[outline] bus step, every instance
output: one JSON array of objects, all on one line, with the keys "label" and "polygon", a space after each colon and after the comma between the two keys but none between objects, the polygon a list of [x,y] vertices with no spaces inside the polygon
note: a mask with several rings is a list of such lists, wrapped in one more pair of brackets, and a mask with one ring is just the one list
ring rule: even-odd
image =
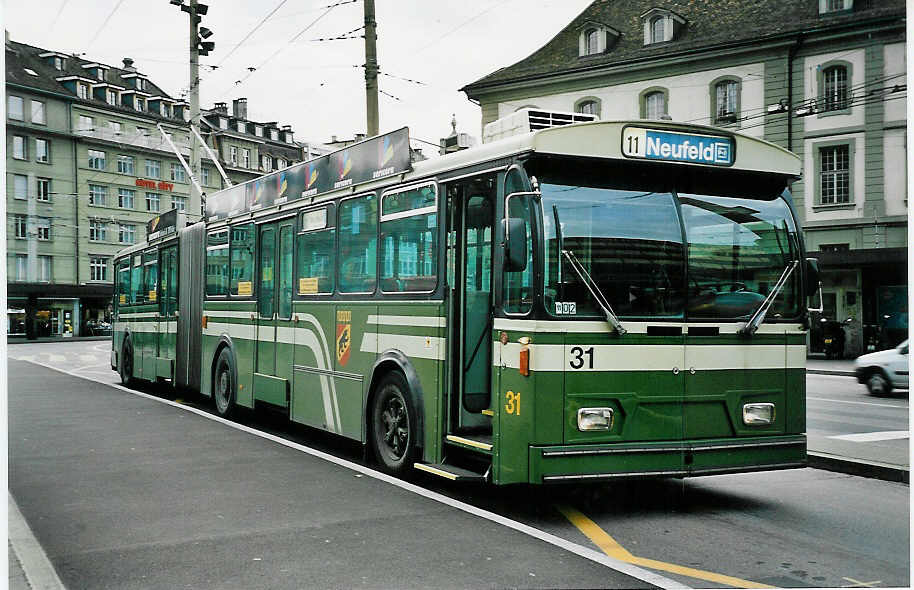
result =
[{"label": "bus step", "polygon": [[493,444],[491,435],[476,434],[471,436],[462,436],[450,434],[446,436],[447,444],[459,447],[465,449],[488,455],[492,455]]},{"label": "bus step", "polygon": [[467,482],[486,482],[486,474],[483,474],[451,465],[441,464],[433,464],[415,463],[414,467],[418,470],[422,471],[454,481]]}]

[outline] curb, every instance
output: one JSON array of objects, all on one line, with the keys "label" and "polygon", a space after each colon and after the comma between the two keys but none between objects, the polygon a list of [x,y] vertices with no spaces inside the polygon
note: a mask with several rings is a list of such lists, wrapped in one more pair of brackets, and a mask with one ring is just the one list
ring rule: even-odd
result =
[{"label": "curb", "polygon": [[826,375],[843,376],[854,377],[857,375],[852,371],[831,370],[827,369],[811,369],[807,368],[805,373],[810,374]]},{"label": "curb", "polygon": [[13,339],[7,338],[7,345],[30,344],[48,343],[69,342],[92,341],[99,341],[110,340],[112,336],[94,336],[80,337],[58,338],[45,338],[33,340],[21,339]]},{"label": "curb", "polygon": [[906,468],[881,463],[858,460],[853,460],[832,455],[808,452],[807,457],[808,466],[820,469],[887,481],[909,484],[910,471]]}]

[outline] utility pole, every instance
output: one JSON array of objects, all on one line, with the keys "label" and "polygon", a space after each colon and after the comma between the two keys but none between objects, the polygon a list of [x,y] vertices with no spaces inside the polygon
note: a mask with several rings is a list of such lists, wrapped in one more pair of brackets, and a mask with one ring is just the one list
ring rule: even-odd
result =
[{"label": "utility pole", "polygon": [[[189,0],[190,44],[189,92],[190,110],[190,124],[192,131],[199,133],[200,114],[199,95],[199,47],[197,5],[197,0]],[[195,133],[191,133],[190,142],[190,160],[191,176],[200,178],[200,156]],[[201,194],[195,184],[191,182],[191,203],[199,203],[202,211]]]},{"label": "utility pole", "polygon": [[375,0],[363,0],[364,10],[365,45],[366,62],[365,67],[366,93],[367,127],[367,136],[372,137],[379,134],[378,93],[378,79],[379,69],[376,50],[377,30],[377,24],[375,18]]}]

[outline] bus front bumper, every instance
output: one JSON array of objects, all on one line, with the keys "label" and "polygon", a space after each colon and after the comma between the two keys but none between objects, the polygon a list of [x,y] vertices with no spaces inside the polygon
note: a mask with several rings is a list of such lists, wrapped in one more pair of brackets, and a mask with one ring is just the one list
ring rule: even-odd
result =
[{"label": "bus front bumper", "polygon": [[787,435],[725,439],[552,446],[530,446],[530,483],[563,483],[649,477],[684,477],[806,467],[806,435]]}]

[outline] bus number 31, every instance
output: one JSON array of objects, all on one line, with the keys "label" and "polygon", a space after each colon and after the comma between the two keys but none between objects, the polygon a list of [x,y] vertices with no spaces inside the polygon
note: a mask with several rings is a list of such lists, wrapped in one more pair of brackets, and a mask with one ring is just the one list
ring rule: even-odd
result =
[{"label": "bus number 31", "polygon": [[585,361],[584,357],[587,357],[587,369],[593,369],[593,362],[594,348],[590,347],[586,349],[578,346],[571,348],[570,352],[572,356],[570,363],[571,368],[576,370],[584,368]]}]

